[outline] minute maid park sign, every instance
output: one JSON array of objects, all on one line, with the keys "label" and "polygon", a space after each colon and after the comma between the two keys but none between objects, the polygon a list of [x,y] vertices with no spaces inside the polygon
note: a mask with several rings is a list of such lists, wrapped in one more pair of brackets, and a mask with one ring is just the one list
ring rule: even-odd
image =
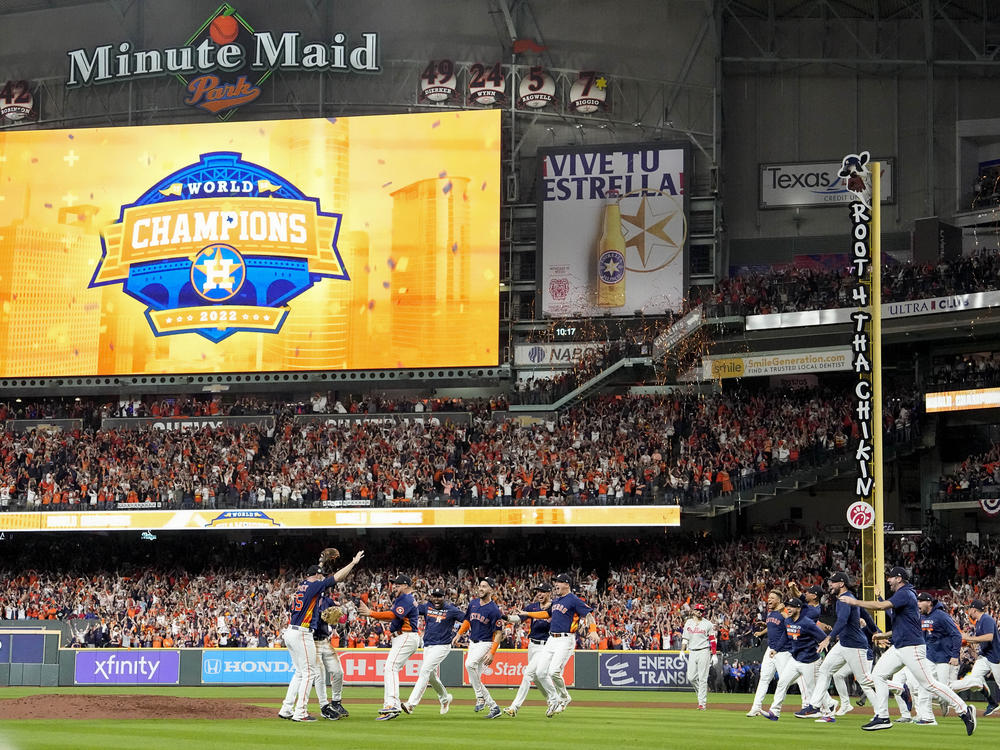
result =
[{"label": "minute maid park sign", "polygon": [[351,44],[346,33],[336,32],[330,42],[305,41],[301,32],[257,32],[229,3],[224,3],[194,32],[184,45],[159,49],[138,49],[129,41],[100,45],[91,49],[68,50],[69,66],[66,88],[79,88],[97,84],[118,83],[145,78],[175,75],[188,91],[183,103],[214,113],[225,119],[238,107],[253,101],[261,95],[260,86],[276,68],[288,72],[295,71],[380,72],[378,33],[361,33],[359,43]]}]

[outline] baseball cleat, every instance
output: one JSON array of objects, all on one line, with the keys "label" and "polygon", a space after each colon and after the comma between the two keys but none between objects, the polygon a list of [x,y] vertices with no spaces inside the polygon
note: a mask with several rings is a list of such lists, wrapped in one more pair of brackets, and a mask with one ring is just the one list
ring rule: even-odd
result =
[{"label": "baseball cleat", "polygon": [[888,717],[886,718],[876,716],[861,728],[866,731],[874,731],[878,730],[889,729],[893,727],[893,724]]},{"label": "baseball cleat", "polygon": [[832,716],[823,716],[815,720],[816,723],[835,723],[836,719]]},{"label": "baseball cleat", "polygon": [[292,717],[292,721],[299,722],[315,722],[319,720],[311,715],[307,715],[301,718]]},{"label": "baseball cleat", "polygon": [[408,702],[402,702],[401,707],[402,711],[407,714],[412,714],[414,709]]},{"label": "baseball cleat", "polygon": [[382,712],[376,717],[375,721],[388,721],[396,718],[401,715],[399,711],[393,711],[389,712]]},{"label": "baseball cleat", "polygon": [[914,722],[916,725],[927,726],[937,726],[938,722],[934,719],[919,719]]},{"label": "baseball cleat", "polygon": [[444,715],[448,713],[453,697],[451,694],[447,694],[444,698],[440,700],[441,707],[440,708],[440,714]]},{"label": "baseball cleat", "polygon": [[279,711],[277,715],[280,719],[288,720],[292,720],[292,715],[288,715],[284,714]]},{"label": "baseball cleat", "polygon": [[1000,712],[1000,704],[990,704],[986,709],[984,713],[984,717],[989,717],[994,715]]},{"label": "baseball cleat", "polygon": [[481,699],[477,699],[476,703],[474,707],[474,712],[479,712],[483,710],[486,706],[485,701]]},{"label": "baseball cleat", "polygon": [[341,701],[333,701],[332,704],[335,711],[339,714],[341,718],[346,718],[350,715],[347,709],[342,705]]},{"label": "baseball cleat", "polygon": [[895,723],[902,723],[900,724],[911,723],[913,721],[911,717],[901,717],[897,719],[896,718]]},{"label": "baseball cleat", "polygon": [[502,712],[498,704],[494,704],[490,707],[486,718],[490,719],[494,719],[500,717]]},{"label": "baseball cleat", "polygon": [[807,705],[793,715],[797,718],[806,718],[820,714],[819,710],[811,705]]},{"label": "baseball cleat", "polygon": [[947,703],[943,705],[942,710],[942,717],[947,717],[951,711],[951,707],[950,703]]},{"label": "baseball cleat", "polygon": [[904,703],[908,711],[913,711],[913,704],[912,695],[910,689],[908,685],[904,685],[902,691],[900,692],[900,696]]},{"label": "baseball cleat", "polygon": [[335,721],[341,719],[341,715],[331,703],[323,705],[320,712],[323,717],[329,720]]},{"label": "baseball cleat", "polygon": [[549,702],[546,712],[546,717],[549,718],[553,717],[557,712],[557,703]]},{"label": "baseball cleat", "polygon": [[849,701],[843,701],[840,706],[835,713],[838,716],[842,716],[854,710],[854,708]]},{"label": "baseball cleat", "polygon": [[746,714],[747,717],[754,717],[762,715],[762,709],[753,707],[750,711],[749,710]]},{"label": "baseball cleat", "polygon": [[559,701],[558,702],[556,713],[562,713],[568,706],[571,702],[572,698],[568,696],[567,697]]},{"label": "baseball cleat", "polygon": [[867,698],[863,695],[855,701],[855,705],[859,707],[863,707],[865,706],[867,702]]},{"label": "baseball cleat", "polygon": [[767,711],[763,711],[761,715],[771,721],[779,721],[780,715],[772,711],[768,710]]},{"label": "baseball cleat", "polygon": [[696,710],[703,711],[707,710],[707,706],[704,704],[699,704]]},{"label": "baseball cleat", "polygon": [[503,709],[503,713],[508,716],[512,718],[517,717],[518,709],[512,706]]},{"label": "baseball cleat", "polygon": [[967,710],[961,717],[966,726],[967,735],[971,736],[974,732],[977,726],[976,709],[973,705],[968,705]]}]

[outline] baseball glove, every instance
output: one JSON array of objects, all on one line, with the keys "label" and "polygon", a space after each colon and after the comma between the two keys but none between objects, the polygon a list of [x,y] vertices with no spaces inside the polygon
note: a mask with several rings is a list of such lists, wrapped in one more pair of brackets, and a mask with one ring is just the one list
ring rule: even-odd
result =
[{"label": "baseball glove", "polygon": [[321,617],[326,624],[334,625],[339,623],[343,613],[339,607],[330,607],[321,612]]},{"label": "baseball glove", "polygon": [[325,572],[329,571],[328,564],[337,560],[340,556],[339,552],[336,548],[330,547],[324,549],[321,553],[319,559],[319,567]]}]

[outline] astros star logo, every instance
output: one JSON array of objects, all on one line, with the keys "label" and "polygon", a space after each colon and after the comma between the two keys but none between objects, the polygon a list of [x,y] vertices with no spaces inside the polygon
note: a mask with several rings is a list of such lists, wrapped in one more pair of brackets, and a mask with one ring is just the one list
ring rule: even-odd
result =
[{"label": "astros star logo", "polygon": [[663,268],[679,256],[686,240],[687,227],[681,202],[669,193],[657,193],[646,190],[623,196],[620,202],[623,227],[626,237],[626,248],[633,248],[639,257],[639,267],[628,266],[628,271],[651,272]]},{"label": "astros star logo", "polygon": [[223,244],[215,244],[206,247],[197,255],[192,263],[191,280],[195,290],[204,299],[216,302],[231,298],[240,290],[245,279],[245,264],[237,249]]}]

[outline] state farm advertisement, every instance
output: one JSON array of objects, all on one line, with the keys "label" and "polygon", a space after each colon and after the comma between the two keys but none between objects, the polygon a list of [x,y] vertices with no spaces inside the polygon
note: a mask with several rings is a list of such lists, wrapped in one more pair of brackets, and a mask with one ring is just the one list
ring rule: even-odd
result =
[{"label": "state farm advertisement", "polygon": [[[528,655],[526,651],[498,651],[491,665],[485,668],[483,675],[483,683],[488,686],[497,686],[518,687],[523,678],[528,662]],[[563,670],[563,676],[567,686],[573,686],[575,678],[575,655],[572,655]],[[463,685],[471,685],[467,671],[464,665],[466,659],[463,655]]]}]

